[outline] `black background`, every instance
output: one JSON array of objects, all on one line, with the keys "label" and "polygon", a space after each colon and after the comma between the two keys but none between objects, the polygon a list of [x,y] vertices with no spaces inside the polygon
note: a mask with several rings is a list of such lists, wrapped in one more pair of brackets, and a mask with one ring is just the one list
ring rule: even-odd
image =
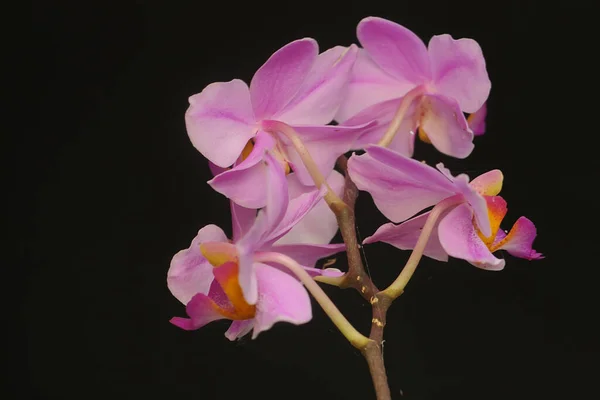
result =
[{"label": "black background", "polygon": [[[236,399],[243,395],[263,399],[374,399],[366,362],[343,338],[315,304],[313,321],[300,327],[280,323],[257,339],[230,343],[223,335],[227,324],[218,322],[190,333],[168,324],[171,316],[184,316],[184,307],[169,293],[165,280],[171,256],[187,246],[199,228],[212,222],[231,232],[228,202],[205,184],[210,177],[206,162],[190,143],[183,123],[188,97],[214,81],[249,78],[274,50],[295,39],[307,36],[317,38],[322,49],[356,42],[355,25],[366,15],[382,16],[407,26],[425,40],[438,33],[475,38],[483,48],[492,82],[487,133],[477,139],[474,153],[465,161],[448,159],[419,142],[416,157],[446,163],[454,173],[465,172],[472,176],[497,167],[505,173],[504,197],[510,206],[504,229],[523,214],[535,222],[539,235],[534,247],[548,257],[534,263],[509,257],[504,272],[481,271],[457,259],[445,264],[424,260],[405,292],[389,312],[384,355],[394,399],[486,399],[589,398],[597,364],[592,329],[595,318],[595,232],[597,171],[593,155],[596,117],[585,97],[593,81],[592,38],[594,27],[592,3],[496,2],[414,2],[396,0],[392,2],[220,2],[36,2],[32,10],[32,39],[25,80],[32,88],[23,102],[26,111],[17,140],[17,205],[27,210],[14,231],[26,285],[17,298],[24,332],[11,350],[25,368],[14,371],[14,398],[71,399],[141,398]],[[408,254],[377,243],[364,249],[372,277],[381,285],[392,281]],[[365,333],[370,325],[370,310],[355,292],[325,288],[344,313]],[[358,226],[364,238],[385,221],[365,193],[358,202]]]}]

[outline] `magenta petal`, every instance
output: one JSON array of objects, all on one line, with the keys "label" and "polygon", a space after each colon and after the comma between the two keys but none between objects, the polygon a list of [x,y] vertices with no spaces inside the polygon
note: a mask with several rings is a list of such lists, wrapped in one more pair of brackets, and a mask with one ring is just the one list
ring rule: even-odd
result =
[{"label": "magenta petal", "polygon": [[427,94],[422,96],[421,103],[421,109],[423,113],[420,123],[420,128],[424,130],[434,146],[439,151],[445,154],[458,158],[466,158],[472,151],[474,147],[473,142],[473,133],[468,126],[467,122],[457,103],[453,99],[439,95]]},{"label": "magenta petal", "polygon": [[487,103],[484,103],[480,109],[470,115],[467,119],[469,127],[473,131],[476,136],[482,135],[485,133],[486,127],[487,107]]},{"label": "magenta petal", "polygon": [[[350,150],[353,146],[356,139],[371,125],[367,124],[356,126],[293,126],[296,131],[321,172],[325,177],[329,176],[333,169],[337,158]],[[282,141],[287,154],[301,183],[305,185],[314,185],[314,182],[305,167],[300,157],[293,146],[287,138],[282,137]]]},{"label": "magenta petal", "polygon": [[211,284],[213,280],[213,268],[200,252],[200,244],[203,242],[225,242],[228,240],[222,229],[215,225],[207,225],[201,229],[191,243],[189,248],[178,252],[172,259],[167,276],[167,285],[172,294],[180,301],[184,304],[188,303],[192,297],[198,293],[208,293]]},{"label": "magenta petal", "polygon": [[310,321],[312,317],[312,312],[310,299],[304,287],[297,279],[278,269],[261,263],[256,263],[255,265],[260,295],[256,307],[256,313],[254,321],[253,340],[261,332],[269,329],[277,322],[283,321],[298,325]]},{"label": "magenta petal", "polygon": [[456,189],[451,181],[433,168],[415,160],[379,146],[369,146],[366,153],[360,156],[353,155],[350,159],[348,165],[348,170],[353,180],[359,189],[369,192],[380,211],[389,219],[394,222],[402,222],[422,210],[456,193]]},{"label": "magenta petal", "polygon": [[243,207],[238,205],[232,201],[230,203],[232,218],[232,228],[233,232],[232,237],[233,241],[235,242],[240,239],[249,231],[253,224],[256,218],[257,213],[256,209],[252,209]]},{"label": "magenta petal", "polygon": [[240,154],[246,144],[255,134],[257,130],[254,126],[256,122],[247,85],[238,78],[228,82],[219,82],[208,85],[201,93],[191,96],[189,100],[190,105],[185,114],[186,128],[191,141],[195,148],[214,164],[221,167],[227,167],[233,164]]},{"label": "magenta petal", "polygon": [[[326,244],[330,242],[338,231],[338,227],[337,220],[334,213],[330,209],[325,200],[321,199],[303,218],[294,225],[292,229],[281,238],[277,240],[276,244]],[[315,187],[302,185],[298,179],[296,173],[287,175],[289,194],[290,198],[295,198],[304,193],[315,191]],[[334,170],[327,179],[328,184],[337,195],[343,197],[344,177],[338,172]]]},{"label": "magenta petal", "polygon": [[267,133],[261,131],[257,136],[255,144],[249,156],[239,164],[230,169],[223,172],[207,182],[213,189],[227,197],[232,201],[244,207],[257,209],[265,206],[266,202],[266,194],[263,188],[265,183],[266,175],[264,163],[265,152],[272,148],[275,144],[272,136]]},{"label": "magenta petal", "polygon": [[277,50],[257,71],[252,79],[250,86],[250,95],[257,120],[268,119],[283,109],[297,93],[314,64],[318,54],[318,44],[314,39],[304,38],[290,43]]},{"label": "magenta petal", "polygon": [[339,46],[329,49],[318,56],[311,70],[294,98],[282,111],[276,114],[273,118],[289,124],[326,124],[332,121],[347,91],[347,84],[350,72],[355,61],[358,48],[354,44],[347,48]]},{"label": "magenta petal", "polygon": [[300,264],[307,267],[314,267],[317,261],[321,259],[345,250],[345,245],[342,243],[338,244],[325,244],[321,245],[301,244],[277,245],[272,246],[271,250],[278,253],[285,254]]},{"label": "magenta petal", "polygon": [[432,37],[429,43],[428,48],[435,86],[439,93],[456,100],[463,112],[472,113],[480,109],[487,99],[491,88],[491,83],[486,69],[486,65],[481,48],[475,40],[465,38],[456,40],[447,34]]},{"label": "magenta petal", "polygon": [[245,335],[250,332],[254,325],[254,319],[248,320],[241,320],[233,321],[229,328],[225,333],[225,335],[229,340],[233,341],[239,339]]},{"label": "magenta petal", "polygon": [[211,322],[226,318],[216,311],[210,298],[204,294],[199,293],[192,298],[187,305],[186,309],[189,319],[185,318],[175,317],[170,320],[171,323],[185,330],[193,330],[198,329]]},{"label": "magenta petal", "polygon": [[379,67],[400,81],[408,81],[417,85],[423,83],[431,78],[431,72],[427,50],[422,40],[410,30],[400,25],[386,19],[375,17],[367,17],[360,21],[357,28],[357,35],[360,42],[369,55]]},{"label": "magenta petal", "polygon": [[[353,149],[362,149],[371,144],[376,144],[382,139],[398,109],[403,98],[398,98],[376,104],[363,110],[359,113],[342,124],[344,126],[360,125],[375,120],[375,124],[364,130],[361,135],[354,144]],[[415,112],[417,108],[414,102],[407,111],[398,131],[391,142],[387,147],[396,152],[409,157],[413,156],[415,135],[417,124]]]},{"label": "magenta petal", "polygon": [[470,207],[466,204],[461,204],[448,213],[440,222],[438,230],[439,238],[441,244],[444,249],[450,256],[465,260],[479,268],[491,270],[500,270],[504,268],[505,261],[497,258],[492,254],[488,248],[478,236],[472,221],[473,217],[473,213]]},{"label": "magenta petal", "polygon": [[[532,221],[525,217],[520,217],[513,226],[506,240],[497,250],[503,249],[513,256],[530,260],[545,258],[542,254],[536,251],[531,247],[537,234],[535,226]],[[506,236],[502,231],[498,231],[502,236]]]},{"label": "magenta petal", "polygon": [[[415,246],[420,235],[422,229],[430,213],[427,212],[398,225],[391,223],[384,224],[371,236],[366,238],[363,242],[365,244],[380,242],[387,243],[402,250],[412,250]],[[437,230],[440,220],[439,218],[429,238],[423,254],[438,261],[448,261],[448,255],[440,243]]]},{"label": "magenta petal", "polygon": [[382,102],[401,97],[414,87],[413,83],[405,81],[399,81],[394,78],[382,70],[369,56],[364,49],[359,49],[356,61],[350,75],[347,92],[335,116],[335,120],[341,123],[346,121],[367,108]]}]

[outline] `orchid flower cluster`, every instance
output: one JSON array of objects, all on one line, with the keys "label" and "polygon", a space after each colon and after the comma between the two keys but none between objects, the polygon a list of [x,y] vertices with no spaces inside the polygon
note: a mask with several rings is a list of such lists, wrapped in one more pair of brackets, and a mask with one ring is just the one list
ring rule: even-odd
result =
[{"label": "orchid flower cluster", "polygon": [[[371,368],[378,398],[387,398],[379,361],[369,356],[380,351],[385,310],[401,293],[423,255],[442,262],[454,257],[486,270],[502,270],[506,261],[493,254],[502,249],[516,257],[532,260],[544,258],[531,247],[537,232],[531,220],[521,216],[508,232],[500,228],[508,206],[500,194],[504,177],[500,170],[489,171],[471,180],[466,174],[454,175],[440,163],[433,167],[412,158],[416,138],[430,144],[443,154],[464,160],[474,150],[474,137],[485,132],[486,103],[491,87],[481,47],[472,39],[455,39],[448,34],[433,36],[427,46],[414,33],[399,24],[377,17],[368,17],[359,22],[356,34],[361,45],[337,46],[320,53],[317,42],[309,37],[293,41],[273,53],[254,75],[249,85],[238,79],[210,84],[192,97],[184,119],[191,143],[208,160],[213,176],[207,184],[230,200],[233,236],[229,239],[221,228],[214,225],[203,226],[187,248],[173,256],[166,282],[173,295],[186,306],[187,317],[174,317],[170,322],[185,330],[196,330],[217,319],[232,321],[224,336],[233,341],[251,333],[253,339],[279,321],[302,325],[312,319],[310,292],[346,338],[364,353]],[[378,209],[389,221],[361,243],[384,242],[412,253],[397,279],[385,290],[377,289],[362,267],[354,225],[354,203],[358,190],[370,193]],[[368,338],[352,327],[316,282],[357,289],[374,307],[374,332]],[[346,251],[348,255],[348,271],[317,266],[319,260]],[[340,228],[345,243],[330,243]]]}]

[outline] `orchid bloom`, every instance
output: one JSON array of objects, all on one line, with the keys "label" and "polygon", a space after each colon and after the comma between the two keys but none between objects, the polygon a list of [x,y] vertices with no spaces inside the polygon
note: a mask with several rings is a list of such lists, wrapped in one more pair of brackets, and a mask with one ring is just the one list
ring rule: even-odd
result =
[{"label": "orchid bloom", "polygon": [[[474,128],[470,127],[462,112],[473,113],[482,110],[476,118],[485,117],[485,104],[491,88],[482,51],[478,43],[471,39],[454,39],[448,34],[433,36],[427,48],[419,37],[403,26],[381,18],[367,17],[358,24],[357,36],[364,49],[360,49],[350,79],[347,95],[335,118],[341,125],[355,125],[374,120],[378,123],[365,131],[355,144],[356,149],[379,142],[403,106],[403,117],[388,146],[404,155],[412,156],[416,131],[422,140],[432,143],[440,152],[458,158],[466,158],[474,148],[473,142]],[[483,134],[483,126],[479,120],[476,131]]]},{"label": "orchid bloom", "polygon": [[[200,230],[188,249],[182,250],[173,257],[167,278],[168,286],[175,297],[185,304],[189,318],[172,318],[172,323],[186,330],[197,329],[215,320],[228,319],[233,321],[226,335],[231,341],[253,330],[253,338],[279,320],[301,325],[312,318],[310,301],[308,294],[301,283],[281,266],[254,261],[254,255],[263,252],[274,252],[289,256],[303,266],[311,275],[340,276],[341,272],[335,268],[323,269],[313,268],[317,260],[343,250],[344,244],[327,244],[336,232],[329,232],[328,237],[312,238],[323,243],[296,243],[294,237],[313,228],[302,228],[303,218],[322,199],[323,191],[317,190],[302,193],[289,201],[289,192],[296,190],[288,188],[285,174],[279,163],[270,153],[265,156],[267,181],[266,185],[267,205],[256,214],[256,210],[245,208],[231,202],[233,233],[233,240],[228,240],[224,232],[216,225],[208,225]],[[297,228],[296,234],[290,231]]]},{"label": "orchid bloom", "polygon": [[[455,177],[440,163],[437,169],[380,146],[368,146],[365,154],[351,157],[348,166],[349,173],[359,189],[369,192],[380,211],[390,220],[396,222],[403,221],[424,209],[454,196],[461,200],[446,209],[438,221],[424,251],[424,255],[446,262],[449,256],[463,259],[480,268],[492,270],[502,270],[506,260],[496,258],[492,253],[502,249],[514,256],[530,260],[542,258],[541,254],[531,248],[536,235],[536,228],[530,220],[524,217],[519,218],[507,234],[499,227],[507,211],[506,201],[498,195],[502,187],[503,175],[500,170],[493,170],[479,176],[470,182],[468,175],[462,174]],[[430,212],[426,212],[398,225],[391,223],[383,225],[371,236],[365,239],[364,244],[381,241],[402,249],[413,249]]]},{"label": "orchid bloom", "polygon": [[314,186],[313,181],[288,137],[281,134],[283,127],[291,127],[306,147],[320,172],[327,177],[333,169],[336,158],[349,151],[363,127],[329,126],[346,92],[348,77],[357,55],[357,47],[353,45],[347,48],[338,46],[319,54],[317,42],[309,37],[289,43],[275,52],[255,73],[249,87],[241,80],[212,83],[201,92],[189,98],[190,105],[185,116],[187,131],[193,145],[212,163],[219,167],[228,169],[214,177],[209,183],[216,191],[223,194],[241,206],[255,209],[263,207],[266,203],[265,191],[261,187],[264,177],[264,157],[268,151],[282,164],[286,172],[293,170],[303,185]]}]

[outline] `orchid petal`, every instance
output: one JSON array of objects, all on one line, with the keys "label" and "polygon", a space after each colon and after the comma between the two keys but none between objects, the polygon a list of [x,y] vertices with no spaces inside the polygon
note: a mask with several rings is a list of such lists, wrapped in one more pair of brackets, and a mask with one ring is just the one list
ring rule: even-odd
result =
[{"label": "orchid petal", "polygon": [[210,84],[201,92],[188,98],[190,105],[186,112],[185,117],[187,132],[194,147],[208,159],[219,167],[227,167],[233,164],[246,144],[256,133],[254,115],[247,84],[238,79],[227,82],[219,82]]},{"label": "orchid petal", "polygon": [[283,321],[298,325],[310,321],[312,317],[312,312],[310,299],[304,287],[298,280],[282,271],[267,265],[259,263],[255,263],[255,267],[259,288],[259,298],[256,305],[256,315],[254,320],[253,339],[256,338],[259,333],[269,329],[277,322]]},{"label": "orchid petal", "polygon": [[[313,159],[319,170],[325,177],[329,176],[333,169],[337,158],[350,150],[353,146],[356,139],[371,125],[365,124],[357,126],[293,126],[295,130]],[[282,137],[282,142],[289,160],[294,166],[294,171],[302,184],[312,186],[314,182],[293,145],[286,137]]]},{"label": "orchid petal", "polygon": [[[384,224],[371,236],[367,237],[362,244],[368,244],[378,242],[384,242],[402,250],[413,250],[420,236],[423,227],[431,212],[427,212],[406,221],[398,225],[391,223]],[[448,255],[440,243],[437,230],[440,221],[446,213],[444,213],[438,219],[430,235],[423,253],[424,255],[439,261],[448,261]]]},{"label": "orchid petal", "polygon": [[311,70],[296,95],[287,106],[272,118],[289,124],[326,124],[332,121],[346,93],[348,78],[355,62],[358,48],[355,44],[348,47],[337,46],[326,51],[318,56]]},{"label": "orchid petal", "polygon": [[[326,244],[330,242],[338,231],[338,223],[335,215],[324,200],[320,200],[302,219],[295,224],[291,230],[274,243],[278,245],[285,244]],[[315,191],[314,187],[302,185],[299,180],[296,174],[292,173],[287,176],[289,195],[292,199],[310,191]],[[327,179],[327,182],[333,191],[341,198],[343,194],[344,182],[344,177],[334,169]]]},{"label": "orchid petal", "polygon": [[424,209],[437,203],[442,200],[455,194],[456,189],[449,180],[434,169],[424,164],[379,146],[369,146],[366,153],[360,156],[353,155],[348,162],[348,172],[359,189],[370,193],[378,209],[389,219],[394,222],[404,221]]},{"label": "orchid petal", "polygon": [[229,340],[233,341],[240,338],[244,336],[252,330],[254,323],[253,318],[248,320],[241,320],[233,321],[229,328],[225,333],[225,335]]},{"label": "orchid petal", "polygon": [[189,248],[178,252],[172,259],[167,276],[167,285],[173,296],[184,304],[188,303],[192,297],[198,293],[207,293],[213,280],[212,267],[202,254],[200,250],[200,245],[202,242],[215,241],[227,241],[227,238],[222,229],[215,225],[207,225],[198,231],[198,233],[191,243]]},{"label": "orchid petal", "polygon": [[394,22],[379,17],[367,17],[360,21],[357,27],[357,35],[360,42],[374,62],[386,72],[400,81],[407,81],[417,85],[431,79],[431,72],[427,50],[422,40],[410,30]]},{"label": "orchid petal", "polygon": [[284,46],[271,55],[269,59],[257,70],[252,79],[250,86],[250,95],[257,120],[268,119],[283,109],[297,93],[316,60],[318,53],[318,44],[314,39],[304,38],[290,43]]},{"label": "orchid petal", "polygon": [[192,297],[192,299],[187,303],[186,312],[190,318],[173,317],[170,322],[174,325],[185,330],[195,330],[200,328],[211,322],[227,318],[218,311],[218,308],[210,298],[204,294],[198,293]]},{"label": "orchid petal", "polygon": [[491,88],[491,83],[486,69],[486,65],[481,48],[475,40],[466,38],[455,40],[448,34],[432,36],[428,46],[428,50],[435,86],[439,93],[456,100],[463,112],[473,113],[480,109],[487,99]]},{"label": "orchid petal", "polygon": [[470,128],[474,133],[475,136],[484,135],[486,128],[487,106],[485,102],[478,111],[470,114],[467,119],[468,124]]},{"label": "orchid petal", "polygon": [[473,210],[466,204],[461,204],[448,213],[449,214],[440,221],[438,232],[440,242],[445,251],[451,256],[465,260],[479,268],[491,270],[500,270],[504,268],[505,261],[494,256],[478,235],[472,221],[473,217]]},{"label": "orchid petal", "polygon": [[349,78],[347,91],[341,104],[335,116],[335,120],[341,123],[346,121],[363,110],[376,104],[400,97],[413,88],[415,84],[404,81],[399,81],[388,74],[384,71],[372,60],[364,49],[359,49],[358,54]]},{"label": "orchid petal", "polygon": [[503,249],[513,256],[530,260],[545,258],[542,254],[534,250],[532,247],[533,242],[537,234],[535,226],[532,221],[531,221],[525,217],[520,217],[515,223],[508,234],[504,235],[502,231],[498,231],[499,234],[504,236],[501,240],[497,242],[493,248],[495,250]]},{"label": "orchid petal", "polygon": [[233,232],[232,237],[233,241],[235,242],[240,239],[249,231],[253,224],[256,218],[257,213],[256,209],[253,209],[242,207],[232,201],[230,203],[232,218],[232,228]]},{"label": "orchid petal", "polygon": [[503,174],[499,169],[495,169],[480,175],[474,179],[470,182],[470,186],[476,190],[480,194],[486,196],[495,196],[499,194],[502,188],[503,182]]},{"label": "orchid petal", "polygon": [[422,116],[420,122],[420,129],[424,130],[430,141],[437,150],[445,154],[458,158],[466,158],[472,151],[474,147],[473,140],[473,133],[468,126],[467,122],[457,103],[453,99],[440,95],[426,94],[421,97],[421,104]]},{"label": "orchid petal", "polygon": [[265,166],[263,162],[266,151],[274,147],[275,143],[271,135],[261,131],[257,136],[254,146],[247,158],[237,165],[230,169],[223,172],[207,182],[213,189],[227,197],[232,201],[243,207],[257,209],[265,206],[267,200],[265,191],[263,189],[266,177]]},{"label": "orchid petal", "polygon": [[[360,125],[375,120],[375,124],[364,130],[354,144],[353,149],[362,149],[370,144],[376,144],[382,139],[397,111],[403,98],[398,98],[376,104],[363,110],[342,124],[342,126]],[[415,112],[417,108],[414,101],[408,108],[399,128],[393,139],[387,147],[396,152],[409,157],[413,156],[415,135],[417,124]]]}]

